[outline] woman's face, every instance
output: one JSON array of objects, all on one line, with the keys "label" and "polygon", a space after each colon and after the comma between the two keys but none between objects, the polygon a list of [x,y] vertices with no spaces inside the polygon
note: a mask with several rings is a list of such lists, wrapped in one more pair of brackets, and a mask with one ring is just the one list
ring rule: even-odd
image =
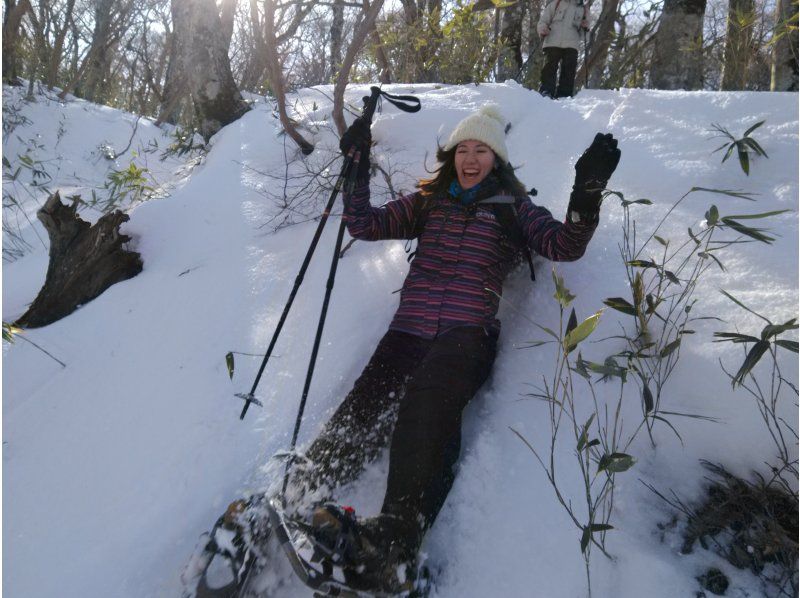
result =
[{"label": "woman's face", "polygon": [[455,154],[455,165],[458,182],[463,189],[469,189],[482,181],[491,171],[495,163],[495,154],[489,146],[477,140],[466,140],[458,143]]}]

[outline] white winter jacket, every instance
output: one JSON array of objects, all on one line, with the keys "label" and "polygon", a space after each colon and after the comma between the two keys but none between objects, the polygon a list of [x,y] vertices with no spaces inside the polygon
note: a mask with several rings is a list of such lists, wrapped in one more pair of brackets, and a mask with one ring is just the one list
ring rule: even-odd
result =
[{"label": "white winter jacket", "polygon": [[541,14],[537,27],[538,32],[540,36],[545,36],[542,44],[542,48],[553,47],[579,49],[583,34],[580,30],[581,24],[584,18],[589,18],[585,11],[585,7],[580,0],[549,0]]}]

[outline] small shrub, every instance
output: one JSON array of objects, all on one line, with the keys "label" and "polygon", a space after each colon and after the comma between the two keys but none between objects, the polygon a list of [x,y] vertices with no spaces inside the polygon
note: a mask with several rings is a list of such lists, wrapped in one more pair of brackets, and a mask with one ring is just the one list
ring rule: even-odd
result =
[{"label": "small shrub", "polygon": [[93,190],[91,206],[98,204],[103,211],[109,211],[118,207],[126,201],[130,204],[146,200],[154,192],[154,188],[148,184],[150,182],[145,175],[150,171],[145,167],[138,167],[132,160],[127,169],[113,170],[109,173],[104,187],[108,192],[106,199],[100,202]]},{"label": "small shrub", "polygon": [[760,121],[747,129],[744,133],[742,137],[738,139],[722,126],[712,122],[712,129],[720,134],[715,137],[724,137],[730,140],[712,152],[715,153],[724,149],[726,150],[722,160],[722,164],[731,156],[734,150],[736,150],[742,170],[749,176],[750,162],[750,153],[768,158],[766,153],[758,142],[749,135],[766,121]]}]

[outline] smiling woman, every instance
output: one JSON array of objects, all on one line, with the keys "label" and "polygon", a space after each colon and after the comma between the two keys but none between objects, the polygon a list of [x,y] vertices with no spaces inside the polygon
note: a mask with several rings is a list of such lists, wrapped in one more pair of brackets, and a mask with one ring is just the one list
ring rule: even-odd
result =
[{"label": "smiling woman", "polygon": [[[418,239],[417,250],[402,289],[399,307],[387,331],[354,387],[307,451],[304,466],[295,470],[285,498],[298,510],[313,509],[311,525],[317,543],[343,568],[348,585],[364,592],[401,593],[413,589],[417,555],[423,536],[435,520],[453,484],[460,450],[462,411],[490,375],[501,325],[496,318],[503,281],[521,252],[535,252],[557,262],[581,258],[597,225],[601,192],[621,155],[611,135],[600,135],[576,164],[576,182],[570,202],[570,218],[558,222],[547,209],[532,204],[508,159],[505,121],[496,106],[487,106],[463,119],[437,154],[439,165],[432,178],[419,181],[418,191],[377,208],[370,205],[369,177],[370,121],[361,116],[344,134],[339,147],[346,156],[355,149],[360,155],[354,190],[344,195],[344,215],[350,236],[361,240]],[[357,520],[352,509],[327,503],[333,489],[355,479],[387,443],[390,447],[387,489],[380,515]]]},{"label": "smiling woman", "polygon": [[495,155],[491,148],[482,142],[473,140],[467,140],[458,144],[455,155],[455,163],[458,182],[463,189],[469,189],[483,181],[495,165]]}]

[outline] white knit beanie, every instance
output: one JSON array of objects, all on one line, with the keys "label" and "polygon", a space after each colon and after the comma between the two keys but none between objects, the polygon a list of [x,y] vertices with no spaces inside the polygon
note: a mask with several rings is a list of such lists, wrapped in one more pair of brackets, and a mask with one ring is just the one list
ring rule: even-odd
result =
[{"label": "white knit beanie", "polygon": [[461,142],[467,140],[476,140],[488,145],[503,162],[508,162],[508,153],[505,142],[505,132],[506,122],[499,110],[498,106],[494,104],[489,104],[466,117],[455,127],[444,149],[449,150]]}]

